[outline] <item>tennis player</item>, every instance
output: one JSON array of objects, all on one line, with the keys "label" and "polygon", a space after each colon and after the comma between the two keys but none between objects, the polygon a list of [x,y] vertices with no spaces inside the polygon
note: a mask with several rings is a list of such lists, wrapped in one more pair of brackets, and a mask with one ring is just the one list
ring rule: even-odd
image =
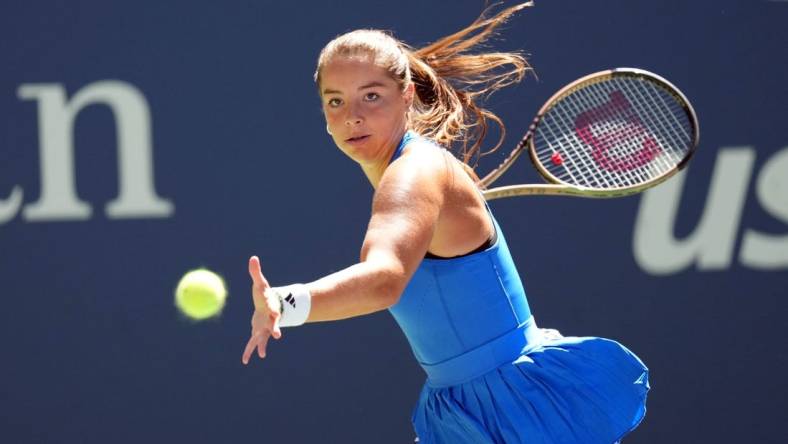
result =
[{"label": "tennis player", "polygon": [[[538,329],[502,231],[482,197],[469,163],[477,157],[490,120],[502,125],[498,118],[478,104],[479,98],[522,78],[529,66],[523,57],[515,53],[468,53],[514,13],[530,4],[522,4],[482,17],[468,27],[417,51],[381,31],[361,30],[338,36],[321,51],[315,76],[329,133],[340,150],[359,164],[375,190],[370,221],[358,263],[311,283],[272,288],[262,273],[258,257],[249,260],[254,308],[251,337],[241,359],[246,364],[255,350],[264,359],[269,338],[280,339],[281,329],[309,322],[337,320],[389,309],[402,329],[428,378],[411,418],[420,443],[556,443],[613,444],[638,425],[645,413],[648,370],[634,354],[615,341],[593,337],[563,337],[556,331]],[[442,147],[462,145],[457,157]]]}]

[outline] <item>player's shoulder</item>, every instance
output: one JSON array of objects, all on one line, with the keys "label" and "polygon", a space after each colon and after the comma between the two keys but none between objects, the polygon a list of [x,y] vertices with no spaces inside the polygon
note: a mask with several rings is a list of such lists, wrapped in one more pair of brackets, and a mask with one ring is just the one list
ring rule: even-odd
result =
[{"label": "player's shoulder", "polygon": [[446,149],[435,142],[427,138],[419,136],[412,139],[404,146],[402,155],[391,164],[401,168],[417,168],[422,169],[441,168],[445,168],[446,154],[450,154]]},{"label": "player's shoulder", "polygon": [[381,181],[381,186],[393,186],[397,188],[404,188],[422,189],[433,188],[429,185],[440,185],[446,182],[446,178],[450,161],[446,157],[446,150],[426,139],[418,138],[408,142],[400,156],[388,165]]}]

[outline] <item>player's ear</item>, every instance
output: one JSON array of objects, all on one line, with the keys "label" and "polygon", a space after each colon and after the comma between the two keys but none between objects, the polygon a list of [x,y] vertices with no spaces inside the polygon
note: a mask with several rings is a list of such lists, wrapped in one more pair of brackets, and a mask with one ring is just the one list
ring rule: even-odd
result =
[{"label": "player's ear", "polygon": [[406,87],[404,91],[403,92],[403,97],[405,101],[408,108],[412,106],[414,98],[415,91],[415,87],[413,83],[411,81]]}]

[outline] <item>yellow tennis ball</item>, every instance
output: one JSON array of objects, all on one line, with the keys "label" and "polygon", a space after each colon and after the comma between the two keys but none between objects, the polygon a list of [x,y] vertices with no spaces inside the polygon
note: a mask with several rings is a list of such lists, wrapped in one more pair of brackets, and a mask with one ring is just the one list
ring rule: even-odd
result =
[{"label": "yellow tennis ball", "polygon": [[187,272],[180,280],[175,291],[175,303],[179,310],[191,319],[202,320],[218,315],[224,307],[227,293],[223,279],[215,273],[206,269],[198,269]]}]

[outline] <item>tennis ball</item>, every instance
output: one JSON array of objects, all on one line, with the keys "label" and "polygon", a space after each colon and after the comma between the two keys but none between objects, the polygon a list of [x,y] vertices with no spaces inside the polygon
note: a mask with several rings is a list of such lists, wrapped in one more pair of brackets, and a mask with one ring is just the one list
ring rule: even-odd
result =
[{"label": "tennis ball", "polygon": [[187,272],[180,280],[175,291],[175,303],[177,308],[188,317],[195,320],[203,320],[218,315],[224,306],[227,294],[223,279],[215,273],[209,270],[202,268]]}]

